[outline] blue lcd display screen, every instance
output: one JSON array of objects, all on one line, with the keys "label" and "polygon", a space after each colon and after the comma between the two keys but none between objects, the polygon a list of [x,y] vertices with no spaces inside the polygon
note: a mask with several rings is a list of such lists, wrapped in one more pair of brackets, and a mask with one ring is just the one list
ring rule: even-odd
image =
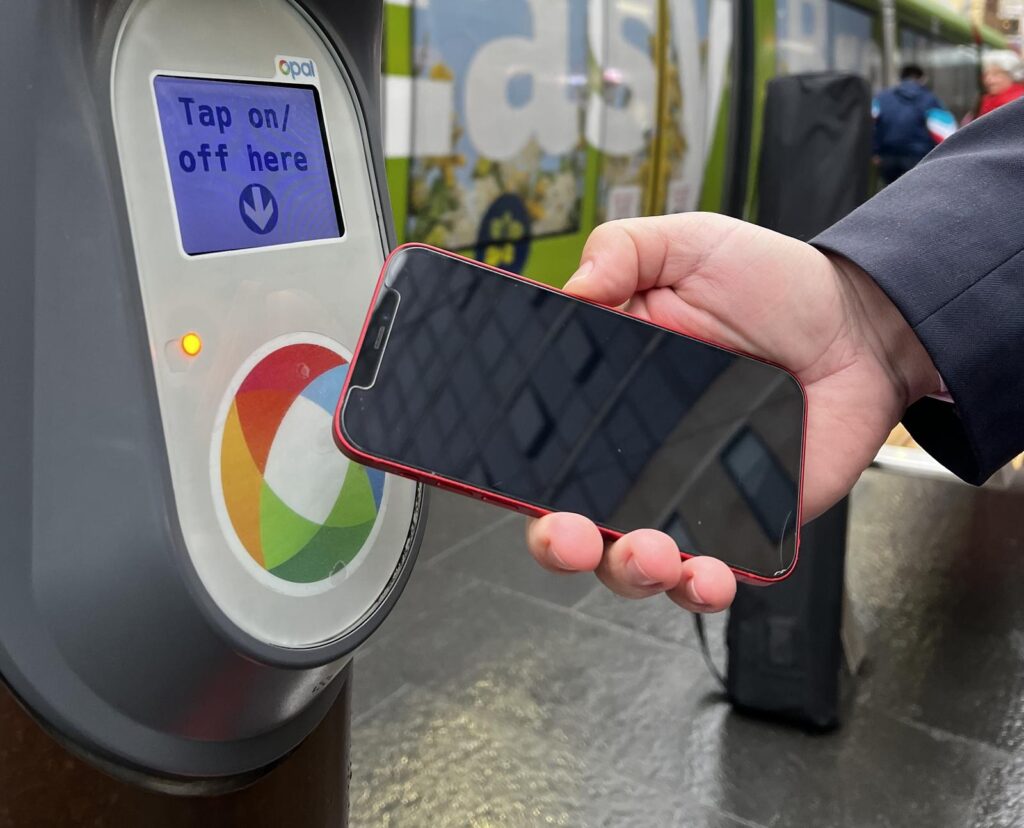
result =
[{"label": "blue lcd display screen", "polygon": [[328,154],[318,94],[313,86],[158,76],[153,81],[183,249],[191,255],[341,237],[345,233]]}]

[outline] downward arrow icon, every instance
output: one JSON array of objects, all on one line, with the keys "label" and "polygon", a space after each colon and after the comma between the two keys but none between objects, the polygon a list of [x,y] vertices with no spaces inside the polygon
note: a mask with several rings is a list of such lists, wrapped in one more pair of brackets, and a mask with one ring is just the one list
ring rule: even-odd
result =
[{"label": "downward arrow icon", "polygon": [[270,232],[277,223],[278,213],[277,202],[270,190],[261,184],[251,184],[243,190],[240,199],[240,205],[242,212],[242,217],[249,229],[256,233],[263,234]]}]

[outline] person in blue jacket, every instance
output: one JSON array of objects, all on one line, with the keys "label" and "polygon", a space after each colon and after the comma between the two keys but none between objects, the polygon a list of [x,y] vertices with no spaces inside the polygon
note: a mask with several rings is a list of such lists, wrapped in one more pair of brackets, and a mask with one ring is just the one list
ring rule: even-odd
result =
[{"label": "person in blue jacket", "polygon": [[956,127],[955,119],[938,98],[926,85],[926,74],[920,66],[911,64],[903,67],[899,84],[879,94],[872,102],[872,113],[874,117],[874,155],[884,182],[890,184],[915,166],[938,144],[953,133]]}]

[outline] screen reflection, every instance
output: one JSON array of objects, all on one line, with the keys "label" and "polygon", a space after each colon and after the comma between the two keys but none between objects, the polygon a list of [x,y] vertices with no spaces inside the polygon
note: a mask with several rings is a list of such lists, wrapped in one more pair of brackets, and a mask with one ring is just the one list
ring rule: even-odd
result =
[{"label": "screen reflection", "polygon": [[[371,386],[351,390],[342,421],[348,439],[364,451],[552,510],[580,512],[619,532],[649,526],[667,531],[685,553],[712,555],[755,574],[770,576],[786,571],[794,559],[804,400],[797,382],[783,371],[568,298],[558,292],[514,280],[430,250],[414,248],[393,255],[385,285],[398,294],[384,303],[395,317],[374,380],[373,359],[361,354],[354,383]],[[380,320],[372,321],[364,349],[371,349]]]}]

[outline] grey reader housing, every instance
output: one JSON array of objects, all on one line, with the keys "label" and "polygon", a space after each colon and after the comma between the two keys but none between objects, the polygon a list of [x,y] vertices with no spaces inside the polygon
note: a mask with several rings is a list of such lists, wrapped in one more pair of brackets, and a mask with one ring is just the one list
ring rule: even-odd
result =
[{"label": "grey reader housing", "polygon": [[244,778],[274,765],[315,728],[338,695],[343,667],[393,607],[409,575],[424,526],[425,500],[421,486],[350,463],[333,445],[330,421],[382,262],[393,241],[380,131],[381,2],[338,3],[325,0],[61,0],[47,3],[3,2],[1,40],[17,71],[0,94],[12,126],[0,134],[6,180],[0,194],[4,271],[0,284],[0,373],[7,387],[0,397],[0,529],[0,675],[26,708],[58,738],[104,767],[172,787],[190,780]]}]

